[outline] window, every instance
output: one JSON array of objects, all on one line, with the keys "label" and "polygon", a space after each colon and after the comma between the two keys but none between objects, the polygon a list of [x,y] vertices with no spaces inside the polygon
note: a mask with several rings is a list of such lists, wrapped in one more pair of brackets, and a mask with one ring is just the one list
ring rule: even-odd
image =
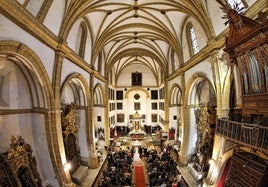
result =
[{"label": "window", "polygon": [[238,7],[236,8],[240,9],[246,7],[246,4],[244,0],[227,0],[228,4],[232,6],[232,8],[235,8],[236,4]]},{"label": "window", "polygon": [[157,100],[158,98],[158,90],[151,90],[151,99],[153,100]]},{"label": "window", "polygon": [[173,48],[171,51],[171,56],[172,68],[172,72],[174,72],[177,68],[178,70],[179,65],[176,53],[175,52]]},{"label": "window", "polygon": [[116,100],[123,100],[123,91],[119,90],[117,91],[116,92]]},{"label": "window", "polygon": [[198,53],[199,51],[199,50],[196,34],[195,30],[192,24],[193,23],[188,23],[186,27],[187,37],[189,47],[190,55],[194,55]]},{"label": "window", "polygon": [[75,50],[79,55],[82,58],[84,58],[85,52],[86,43],[87,35],[87,27],[85,23],[86,22],[81,22],[78,32],[78,34],[76,44]]}]

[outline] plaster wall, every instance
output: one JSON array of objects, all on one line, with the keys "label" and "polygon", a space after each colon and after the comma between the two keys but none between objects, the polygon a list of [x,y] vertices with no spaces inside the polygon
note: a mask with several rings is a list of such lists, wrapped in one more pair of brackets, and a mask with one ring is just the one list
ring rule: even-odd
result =
[{"label": "plaster wall", "polygon": [[[205,74],[208,79],[213,80],[213,77],[211,63],[208,61],[205,61],[201,62],[192,68],[185,72],[185,80],[187,84],[185,85],[190,86],[188,83],[189,79],[196,73],[201,72]],[[212,80],[211,82],[213,82]]]},{"label": "plaster wall", "polygon": [[0,15],[0,31],[1,29],[0,36],[0,40],[13,40],[21,43],[27,46],[32,50],[33,50],[40,59],[42,62],[50,79],[51,80],[52,80],[52,76],[55,53],[52,49],[48,47],[23,30],[5,17],[1,14]]},{"label": "plaster wall", "polygon": [[[105,115],[104,117],[105,108],[103,107],[94,107],[94,115],[93,119],[95,128],[96,131],[98,128],[105,128]],[[97,121],[97,116],[100,116],[101,117],[101,121]]]},{"label": "plaster wall", "polygon": [[68,76],[74,73],[78,73],[82,75],[87,81],[89,84],[89,74],[81,68],[71,62],[67,59],[65,59],[63,60],[62,71],[61,80],[61,84],[65,81]]},{"label": "plaster wall", "polygon": [[[56,35],[58,36],[62,22],[64,17],[65,11],[65,6],[66,2],[63,0],[53,0],[52,4],[51,5],[49,10],[48,11],[43,24],[52,32]],[[35,1],[37,0],[32,0]]]},{"label": "plaster wall", "polygon": [[48,148],[47,138],[46,137],[45,120],[44,115],[40,114],[31,114],[31,118],[32,124],[31,123],[32,128],[32,132],[28,132],[28,135],[33,134],[33,141],[31,145],[34,151],[34,155],[36,155],[37,164],[37,168],[41,178],[43,186],[45,186],[48,184],[50,184],[54,186],[59,186],[58,182],[55,177],[55,174]]},{"label": "plaster wall", "polygon": [[123,87],[132,86],[132,81],[131,74],[136,72],[142,73],[142,86],[157,86],[157,82],[156,82],[155,78],[152,73],[147,67],[140,65],[129,65],[128,67],[123,70],[120,74],[118,78],[117,86],[121,86]]},{"label": "plaster wall", "polygon": [[36,16],[38,13],[42,5],[44,0],[30,0],[28,4],[27,5],[26,9],[34,16]]},{"label": "plaster wall", "polygon": [[[68,47],[69,47],[74,51],[76,51],[76,46],[77,40],[81,38],[78,38],[78,34],[80,26],[80,24],[83,20],[82,19],[78,19],[78,21],[76,21],[70,30],[68,34],[68,36],[66,40]],[[91,64],[92,47],[91,34],[89,28],[87,28],[87,37],[85,51],[84,60],[89,64]]]},{"label": "plaster wall", "polygon": [[80,157],[81,155],[82,160],[87,162],[89,153],[88,148],[89,147],[87,143],[87,133],[88,135],[86,128],[87,125],[94,125],[92,124],[87,124],[86,121],[85,110],[77,110],[78,116],[79,116],[77,122],[77,123],[80,127],[79,128],[77,140],[78,140],[78,144],[80,152]]}]

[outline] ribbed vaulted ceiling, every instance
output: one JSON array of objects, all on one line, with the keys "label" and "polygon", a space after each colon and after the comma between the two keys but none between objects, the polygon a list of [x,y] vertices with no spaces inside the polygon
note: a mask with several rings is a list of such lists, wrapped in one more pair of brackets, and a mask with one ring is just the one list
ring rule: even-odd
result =
[{"label": "ribbed vaulted ceiling", "polygon": [[88,1],[76,2],[69,5],[69,23],[73,22],[79,18],[86,18],[92,26],[91,31],[93,44],[92,48],[94,49],[93,53],[92,62],[96,61],[99,54],[104,54],[104,60],[107,66],[107,73],[113,68],[117,77],[128,65],[138,64],[143,65],[150,69],[153,74],[157,77],[157,72],[161,71],[165,76],[168,75],[168,64],[169,60],[168,55],[171,49],[176,53],[178,61],[183,61],[182,50],[180,43],[183,22],[187,16],[191,16],[203,25],[210,24],[206,20],[205,8],[200,0],[124,0],[99,0],[88,3]]}]

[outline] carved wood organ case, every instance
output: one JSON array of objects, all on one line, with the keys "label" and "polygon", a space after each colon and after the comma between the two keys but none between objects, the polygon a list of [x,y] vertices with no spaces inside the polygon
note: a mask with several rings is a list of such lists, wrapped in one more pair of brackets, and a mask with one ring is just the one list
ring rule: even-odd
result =
[{"label": "carved wood organ case", "polygon": [[[224,49],[229,55],[232,64],[238,71],[241,88],[242,103],[241,112],[240,123],[244,132],[255,132],[251,134],[244,133],[245,140],[242,139],[250,152],[251,153],[237,149],[231,158],[230,167],[224,186],[254,186],[263,187],[268,185],[268,153],[267,149],[268,131],[267,132],[268,124],[268,12],[260,12],[256,19],[249,18],[243,15],[239,6],[232,7],[219,0],[216,1],[220,3],[225,14],[224,18],[227,19],[226,24],[229,24],[229,34],[226,40],[226,48]],[[255,149],[260,147],[263,154],[262,159]],[[252,142],[256,141],[256,137],[260,137],[258,140],[258,144],[252,144]],[[232,134],[236,133],[235,129],[231,129]],[[249,145],[255,145],[254,148]],[[235,141],[239,144],[242,142]]]},{"label": "carved wood organ case", "polygon": [[267,13],[260,12],[258,18],[254,20],[239,14],[238,10],[225,9],[225,12],[228,18],[227,23],[229,23],[229,35],[226,41],[226,46],[225,50],[229,55],[231,62],[237,66],[239,70],[240,79],[242,90],[242,118],[243,122],[251,124],[252,123],[257,123],[263,125],[268,126],[268,24]]}]

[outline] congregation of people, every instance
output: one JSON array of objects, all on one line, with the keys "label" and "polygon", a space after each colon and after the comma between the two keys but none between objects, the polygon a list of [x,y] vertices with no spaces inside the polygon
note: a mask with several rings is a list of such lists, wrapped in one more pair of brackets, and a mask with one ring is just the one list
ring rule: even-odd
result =
[{"label": "congregation of people", "polygon": [[181,173],[178,171],[176,162],[170,153],[170,148],[167,146],[163,146],[161,150],[159,152],[155,149],[148,151],[144,154],[145,158],[144,159],[146,163],[147,167],[148,174],[150,186],[153,187],[170,187],[187,186],[183,180],[182,181]]},{"label": "congregation of people", "polygon": [[164,146],[160,149],[149,149],[146,147],[142,147],[140,146],[136,149],[132,146],[131,148],[122,149],[122,148],[115,147],[108,149],[107,154],[107,164],[102,171],[101,178],[98,184],[98,187],[130,187],[135,186],[133,178],[133,162],[136,151],[138,150],[140,158],[144,163],[146,169],[148,173],[148,187],[186,187],[187,185],[181,176],[181,173],[178,171],[176,162],[170,153],[170,149],[168,146]]},{"label": "congregation of people", "polygon": [[120,149],[119,150],[115,149],[109,149],[107,155],[107,165],[102,171],[102,177],[100,182],[98,186],[101,187],[113,187],[118,186],[116,187],[125,186],[132,186],[132,157],[129,151]]}]

